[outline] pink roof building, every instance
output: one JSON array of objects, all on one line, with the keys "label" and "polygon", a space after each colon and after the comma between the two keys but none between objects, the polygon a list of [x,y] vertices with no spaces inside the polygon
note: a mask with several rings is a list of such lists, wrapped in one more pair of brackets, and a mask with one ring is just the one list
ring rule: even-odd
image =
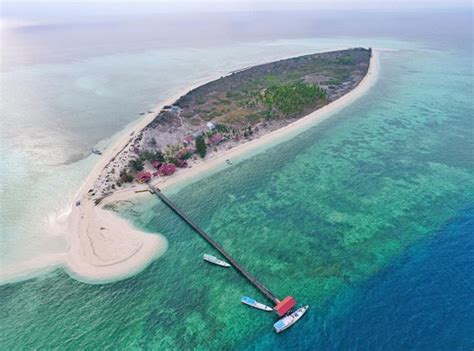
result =
[{"label": "pink roof building", "polygon": [[150,172],[142,171],[140,171],[136,176],[135,178],[138,183],[143,183],[148,182],[150,181],[152,176]]},{"label": "pink roof building", "polygon": [[193,139],[194,140],[193,136],[189,135],[185,137],[183,141],[184,144],[187,145],[191,143],[192,143]]},{"label": "pink roof building", "polygon": [[224,138],[222,134],[218,133],[215,134],[208,138],[207,143],[207,144],[212,145],[217,144],[223,141]]},{"label": "pink roof building", "polygon": [[167,176],[173,174],[176,170],[176,164],[166,163],[161,165],[158,171],[161,176]]}]

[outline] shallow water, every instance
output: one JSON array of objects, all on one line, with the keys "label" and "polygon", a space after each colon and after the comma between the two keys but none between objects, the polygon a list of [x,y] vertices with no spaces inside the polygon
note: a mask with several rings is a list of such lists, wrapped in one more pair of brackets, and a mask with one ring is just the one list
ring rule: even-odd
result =
[{"label": "shallow water", "polygon": [[[474,202],[474,172],[472,127],[472,58],[464,52],[428,49],[407,44],[401,51],[383,53],[380,81],[368,94],[330,119],[293,139],[171,194],[172,199],[184,209],[240,262],[278,296],[293,295],[299,302],[312,305],[310,311],[297,326],[278,336],[270,330],[275,316],[241,306],[238,298],[245,294],[263,301],[263,297],[234,272],[201,263],[201,254],[213,251],[158,200],[122,206],[123,215],[145,230],[162,232],[169,240],[169,249],[163,256],[135,277],[114,284],[92,286],[76,282],[60,271],[35,279],[0,287],[2,302],[2,348],[33,347],[76,349],[124,348],[131,349],[314,349],[464,349],[472,346],[473,307],[469,299],[472,264],[472,206]],[[424,301],[423,309],[415,301]]]},{"label": "shallow water", "polygon": [[204,78],[216,77],[234,70],[262,62],[340,47],[378,43],[382,46],[397,47],[401,42],[386,40],[310,39],[236,43],[230,46],[194,48],[182,47],[98,56],[66,63],[19,65],[0,72],[1,83],[7,88],[0,95],[0,113],[2,117],[0,132],[0,151],[2,155],[0,188],[2,203],[0,207],[0,240],[2,275],[8,274],[10,278],[30,267],[41,267],[43,261],[55,254],[64,252],[69,246],[66,233],[57,223],[58,218],[68,210],[78,189],[98,158],[91,153],[92,147],[105,148],[139,118],[138,113],[149,109],[177,94],[191,84]]}]

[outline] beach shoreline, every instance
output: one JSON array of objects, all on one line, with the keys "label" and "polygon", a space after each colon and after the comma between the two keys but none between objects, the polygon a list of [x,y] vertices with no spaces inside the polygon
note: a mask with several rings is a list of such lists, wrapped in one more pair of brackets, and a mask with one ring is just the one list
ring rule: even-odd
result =
[{"label": "beach shoreline", "polygon": [[[135,126],[116,141],[103,155],[78,191],[66,222],[71,244],[65,256],[64,266],[69,275],[78,280],[89,283],[106,283],[130,277],[147,267],[149,263],[166,252],[168,244],[165,237],[158,233],[153,234],[141,232],[124,219],[102,208],[103,206],[116,202],[151,196],[146,184],[134,184],[122,190],[117,191],[103,199],[99,206],[87,196],[87,191],[110,161],[127,146],[133,136],[147,126],[154,118],[155,114],[149,114],[139,121]],[[207,158],[194,163],[192,167],[181,169],[174,175],[160,178],[151,182],[154,186],[167,190],[189,184],[203,177],[228,167],[227,160],[242,160],[254,153],[262,151],[275,144],[289,139],[322,121],[349,105],[367,92],[376,82],[380,66],[378,50],[372,50],[372,55],[367,73],[360,83],[348,93],[317,110],[281,128],[268,133],[230,149],[210,154]],[[186,92],[216,78],[206,79],[187,87]],[[182,94],[178,94],[156,108],[174,103]]]}]

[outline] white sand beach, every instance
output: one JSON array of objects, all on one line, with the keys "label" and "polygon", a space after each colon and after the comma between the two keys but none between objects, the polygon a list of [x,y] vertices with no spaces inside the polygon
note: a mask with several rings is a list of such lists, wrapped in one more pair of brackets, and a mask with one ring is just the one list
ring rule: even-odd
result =
[{"label": "white sand beach", "polygon": [[[135,193],[149,188],[145,185],[134,184],[107,197],[98,205],[88,198],[87,193],[104,168],[128,143],[132,135],[140,131],[154,119],[155,113],[146,116],[131,130],[106,151],[81,188],[76,197],[67,221],[70,234],[71,247],[65,256],[66,269],[73,278],[90,283],[104,283],[126,278],[144,269],[148,264],[166,251],[168,244],[166,238],[158,233],[144,233],[133,227],[125,220],[117,216],[111,211],[104,210],[102,206],[118,201],[129,200],[133,198],[152,196],[149,192]],[[379,61],[380,50],[374,49],[367,74],[357,87],[335,101],[286,126],[228,150],[210,154],[206,159],[193,163],[191,168],[180,169],[172,176],[160,178],[152,183],[162,189],[184,185],[229,166],[225,160],[240,160],[271,145],[288,139],[322,121],[347,106],[366,93],[376,82],[380,66]],[[179,94],[160,106],[173,104],[181,94]],[[202,81],[187,88],[186,92],[206,82]],[[80,200],[80,205],[76,207],[75,202]]]}]

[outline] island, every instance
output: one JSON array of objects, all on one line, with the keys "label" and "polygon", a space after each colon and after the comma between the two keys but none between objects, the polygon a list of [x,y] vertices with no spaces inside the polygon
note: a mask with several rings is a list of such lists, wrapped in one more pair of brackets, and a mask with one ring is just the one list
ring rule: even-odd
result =
[{"label": "island", "polygon": [[185,183],[205,172],[230,167],[240,155],[256,150],[271,142],[280,141],[315,124],[347,105],[366,92],[373,83],[378,71],[377,50],[362,48],[351,49],[306,55],[263,64],[236,71],[191,89],[184,95],[176,97],[159,107],[158,112],[148,111],[131,131],[118,140],[114,146],[103,152],[100,160],[78,193],[69,216],[68,227],[71,234],[71,246],[66,256],[66,269],[74,278],[93,283],[103,283],[127,277],[143,269],[154,259],[166,251],[167,241],[163,235],[156,233],[144,233],[134,228],[125,220],[117,216],[111,211],[116,203],[140,196],[149,196],[147,183],[163,188],[180,183]]}]

